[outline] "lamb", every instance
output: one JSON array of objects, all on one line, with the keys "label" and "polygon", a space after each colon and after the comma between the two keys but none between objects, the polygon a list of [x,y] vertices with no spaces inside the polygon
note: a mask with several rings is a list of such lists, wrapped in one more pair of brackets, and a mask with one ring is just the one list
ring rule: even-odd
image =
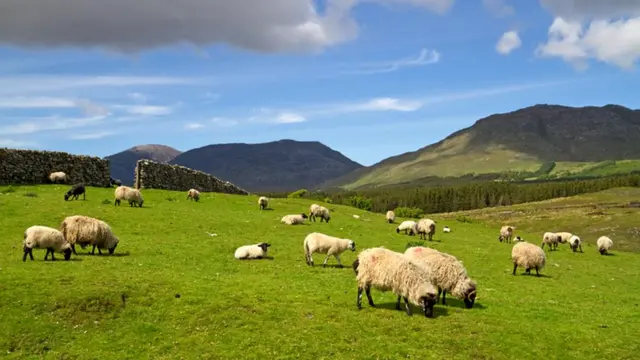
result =
[{"label": "lamb", "polygon": [[191,199],[192,200],[199,201],[200,197],[200,192],[197,190],[192,188],[188,191],[187,200]]},{"label": "lamb", "polygon": [[520,266],[525,268],[528,275],[531,269],[535,268],[537,276],[540,276],[539,271],[545,266],[546,260],[546,255],[543,249],[537,245],[526,242],[518,242],[513,246],[511,258],[514,265],[513,275],[515,275],[517,267]]},{"label": "lamb", "polygon": [[430,275],[426,270],[410,260],[402,254],[380,247],[363,250],[358,256],[352,266],[356,275],[358,286],[357,305],[358,309],[362,309],[362,292],[365,291],[370,306],[375,307],[370,291],[371,286],[385,293],[390,290],[397,295],[396,309],[400,311],[400,301],[403,297],[407,315],[412,316],[411,303],[421,307],[426,317],[433,317],[433,308],[436,302],[437,289],[430,281]]},{"label": "lamb", "polygon": [[613,242],[609,237],[605,236],[602,236],[597,239],[597,243],[598,251],[599,251],[601,255],[607,254],[609,249],[613,246]]},{"label": "lamb", "polygon": [[551,232],[545,232],[543,236],[541,247],[543,250],[545,244],[552,250],[557,250],[558,244],[561,240],[561,236]]},{"label": "lamb", "polygon": [[417,223],[416,228],[421,240],[426,240],[428,234],[429,241],[432,241],[433,235],[435,234],[436,226],[434,221],[430,219],[420,219]]},{"label": "lamb", "polygon": [[581,253],[583,252],[581,244],[581,240],[578,236],[574,235],[568,240],[568,242],[573,252],[577,252],[575,251],[579,248]]},{"label": "lamb", "polygon": [[390,210],[386,212],[386,219],[388,223],[393,223],[395,220],[395,215],[394,211]]},{"label": "lamb", "polygon": [[349,239],[339,238],[316,232],[314,232],[309,234],[305,237],[303,245],[305,254],[305,258],[307,265],[314,266],[314,262],[312,256],[313,253],[317,253],[326,254],[326,257],[323,263],[323,267],[325,267],[330,256],[335,256],[339,266],[343,267],[340,260],[340,254],[341,254],[348,249],[352,251],[356,250],[355,242]]},{"label": "lamb", "polygon": [[399,233],[404,230],[405,234],[408,232],[410,236],[416,235],[414,234],[417,233],[417,224],[415,221],[407,220],[401,223],[396,229],[396,233]]},{"label": "lamb", "polygon": [[506,225],[501,227],[500,231],[499,240],[500,242],[504,241],[507,243],[511,243],[513,232],[516,228],[517,227]]},{"label": "lamb", "polygon": [[260,210],[262,210],[267,209],[268,205],[268,198],[264,196],[262,196],[258,199],[258,203]]},{"label": "lamb", "polygon": [[110,176],[109,181],[110,186],[116,185],[117,186],[121,186],[122,184],[122,183],[119,179],[115,179],[111,177]]},{"label": "lamb", "polygon": [[560,236],[560,240],[559,242],[560,244],[564,244],[568,242],[568,241],[573,235],[572,233],[566,232],[555,232],[556,235]]},{"label": "lamb", "polygon": [[271,244],[262,242],[257,244],[251,245],[247,245],[237,248],[234,254],[234,257],[239,260],[246,259],[261,259],[266,257],[267,251]]},{"label": "lamb", "polygon": [[309,219],[314,221],[315,222],[316,217],[320,217],[320,222],[324,221],[328,223],[330,219],[330,213],[328,209],[322,206],[316,204],[312,204],[310,207],[310,212]]},{"label": "lamb", "polygon": [[63,172],[59,171],[57,172],[53,172],[49,175],[49,179],[52,183],[56,183],[60,182],[61,183],[65,183],[67,180],[67,175]]},{"label": "lamb", "polygon": [[443,294],[442,301],[442,305],[446,304],[446,294],[448,290],[454,296],[463,300],[465,304],[466,308],[472,308],[476,298],[476,292],[477,284],[469,277],[463,264],[454,256],[425,247],[409,247],[405,252],[404,255],[411,260],[426,269],[431,276],[431,282],[438,287],[438,297]]},{"label": "lamb", "polygon": [[24,253],[23,258],[23,263],[26,259],[28,254],[32,261],[34,260],[33,253],[33,248],[47,249],[44,260],[46,261],[50,253],[51,255],[51,261],[55,261],[54,252],[64,253],[64,259],[68,261],[70,258],[72,250],[70,245],[65,238],[62,232],[56,229],[50,227],[38,225],[34,225],[25,230],[23,240],[23,249]]},{"label": "lamb", "polygon": [[99,255],[102,255],[101,249],[107,249],[109,254],[113,254],[119,242],[119,238],[115,236],[110,227],[106,222],[98,219],[80,215],[73,215],[65,218],[60,226],[60,230],[63,234],[65,238],[69,243],[74,254],[76,254],[75,244],[79,244],[84,249],[88,245],[94,245],[90,254],[94,254],[97,247]]},{"label": "lamb", "polygon": [[137,206],[142,207],[144,201],[141,192],[137,189],[132,188],[127,186],[119,186],[114,190],[115,200],[114,205],[120,205],[121,200],[127,200],[131,206],[139,205]]},{"label": "lamb", "polygon": [[281,223],[288,225],[294,225],[303,224],[304,220],[308,218],[306,214],[302,213],[303,214],[294,214],[286,215],[281,219]]},{"label": "lamb", "polygon": [[443,229],[443,233],[450,233],[451,230],[450,229],[448,226],[444,226]]},{"label": "lamb", "polygon": [[79,199],[79,195],[83,195],[83,200],[86,200],[86,196],[85,187],[83,183],[79,183],[74,185],[73,185],[71,189],[66,192],[64,196],[65,201],[67,201],[71,196],[75,200]]}]

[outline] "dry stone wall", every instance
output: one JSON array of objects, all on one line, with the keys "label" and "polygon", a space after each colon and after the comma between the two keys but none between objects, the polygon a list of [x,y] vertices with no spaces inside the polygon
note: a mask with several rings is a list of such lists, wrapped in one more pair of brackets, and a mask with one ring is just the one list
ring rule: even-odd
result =
[{"label": "dry stone wall", "polygon": [[167,190],[184,191],[194,188],[202,192],[216,192],[232,194],[248,195],[248,192],[227,181],[224,181],[204,172],[177,165],[172,165],[159,163],[146,159],[137,160],[134,177],[134,187],[138,189],[145,188],[163,189]]},{"label": "dry stone wall", "polygon": [[27,150],[0,148],[0,185],[19,184],[36,184],[49,183],[49,173],[61,171],[67,174],[67,184],[72,184],[83,182],[88,186],[109,187],[109,160],[89,156],[75,155],[63,152]]}]

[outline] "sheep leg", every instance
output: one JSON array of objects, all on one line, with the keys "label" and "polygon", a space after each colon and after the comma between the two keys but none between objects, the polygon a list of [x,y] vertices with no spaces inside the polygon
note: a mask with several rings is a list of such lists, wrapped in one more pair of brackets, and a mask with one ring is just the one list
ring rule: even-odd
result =
[{"label": "sheep leg", "polygon": [[375,307],[375,305],[371,296],[370,291],[370,285],[366,285],[368,286],[365,286],[365,292],[367,296],[368,300],[370,306]]},{"label": "sheep leg", "polygon": [[101,250],[99,247],[97,247],[99,255],[102,255]]},{"label": "sheep leg", "polygon": [[442,301],[442,305],[446,305],[446,291],[447,293],[446,288],[444,291],[443,289],[442,296],[443,294]]},{"label": "sheep leg", "polygon": [[54,256],[54,249],[52,248],[47,249],[50,251],[51,256],[51,260],[54,261],[56,260]]},{"label": "sheep leg", "polygon": [[93,245],[93,247],[91,253],[92,255],[95,254],[96,245]]},{"label": "sheep leg", "polygon": [[442,289],[438,288],[438,292],[437,296],[436,303],[439,301],[441,293],[442,293]]},{"label": "sheep leg", "polygon": [[327,255],[323,263],[323,268],[326,267],[327,262],[330,256],[331,255]]},{"label": "sheep leg", "polygon": [[580,251],[582,254],[583,252],[581,244],[579,245]]},{"label": "sheep leg", "polygon": [[401,306],[400,305],[402,297],[399,295],[397,298],[396,306],[396,310],[401,310]]},{"label": "sheep leg", "polygon": [[362,308],[361,304],[362,300],[362,296],[363,288],[359,286],[358,289],[357,304],[357,308],[360,309]]},{"label": "sheep leg", "polygon": [[519,265],[515,264],[514,265],[513,273],[511,274],[515,275],[516,274],[516,270],[518,266]]},{"label": "sheep leg", "polygon": [[24,253],[23,258],[23,262],[26,261],[27,255],[30,255],[32,261],[33,259],[33,255],[31,253],[31,249],[26,246],[24,246],[23,249]]},{"label": "sheep leg", "polygon": [[410,303],[409,302],[407,297],[404,297],[405,307],[406,305],[406,311],[408,316],[412,316],[412,312]]},{"label": "sheep leg", "polygon": [[47,248],[47,252],[46,252],[44,260],[46,261],[48,258],[48,256],[50,252],[50,248]]},{"label": "sheep leg", "polygon": [[72,250],[74,255],[77,255],[75,248],[75,244],[73,244],[72,246],[71,244],[71,248]]},{"label": "sheep leg", "polygon": [[539,271],[539,269],[537,265],[535,268],[536,272],[536,276],[540,277],[538,276],[540,276]]},{"label": "sheep leg", "polygon": [[340,268],[343,268],[344,267],[341,262],[340,257],[339,255],[335,255],[335,257],[337,261]]}]

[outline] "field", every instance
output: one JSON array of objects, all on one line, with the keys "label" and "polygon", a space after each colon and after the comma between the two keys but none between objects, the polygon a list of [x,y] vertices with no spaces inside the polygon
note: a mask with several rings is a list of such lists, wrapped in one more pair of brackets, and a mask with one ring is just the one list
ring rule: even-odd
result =
[{"label": "field", "polygon": [[[638,358],[640,255],[630,251],[640,248],[636,237],[625,237],[615,228],[580,232],[591,244],[596,233],[611,234],[615,243],[611,256],[600,256],[594,246],[584,246],[584,253],[572,253],[565,244],[556,252],[547,252],[548,260],[541,277],[511,274],[510,244],[497,242],[497,228],[472,219],[475,213],[434,215],[439,227],[451,226],[451,234],[436,233],[435,240],[425,245],[453,254],[463,261],[470,275],[478,284],[478,296],[475,308],[465,310],[462,301],[448,296],[448,306],[436,305],[435,318],[427,319],[415,308],[413,317],[395,309],[395,295],[371,290],[377,308],[369,307],[365,299],[359,312],[356,307],[357,288],[351,264],[361,249],[381,245],[401,252],[410,244],[423,244],[415,237],[397,235],[395,225],[384,223],[384,216],[342,206],[326,205],[334,212],[330,223],[284,226],[278,221],[283,215],[308,211],[310,200],[272,199],[269,211],[259,211],[255,197],[204,193],[199,204],[185,200],[186,193],[144,189],[145,207],[113,206],[113,189],[88,188],[87,200],[63,202],[66,186],[46,185],[0,188],[0,227],[3,237],[0,249],[0,352],[6,359],[136,359],[140,358],[169,359],[187,358],[274,359],[522,359],[565,358],[570,359]],[[38,224],[57,227],[64,217],[78,213],[106,220],[121,240],[114,256],[87,255],[87,248],[69,261],[43,261],[45,250],[34,250],[35,261],[22,262],[22,235],[27,226]],[[337,268],[332,257],[327,268],[306,266],[301,245],[306,234],[315,230],[355,240],[358,250],[341,255],[345,268]],[[239,245],[269,241],[271,260],[236,261],[232,254]],[[541,216],[537,227],[523,215],[508,220],[526,229],[520,234],[538,244],[540,235],[559,220]],[[568,205],[640,196],[637,189],[625,189],[555,202]],[[629,229],[637,213],[635,208],[627,208],[610,219]],[[582,230],[584,212],[572,212],[559,225]],[[539,203],[515,208],[538,209],[547,205]],[[488,216],[484,220],[498,223],[503,220]],[[317,265],[325,256],[316,254],[314,258]]]}]

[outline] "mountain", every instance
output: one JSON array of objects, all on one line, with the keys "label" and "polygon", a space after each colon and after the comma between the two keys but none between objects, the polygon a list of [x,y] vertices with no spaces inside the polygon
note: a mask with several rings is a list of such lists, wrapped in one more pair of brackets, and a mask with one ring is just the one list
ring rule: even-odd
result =
[{"label": "mountain", "polygon": [[544,104],[532,106],[508,113],[495,114],[476,121],[474,125],[456,132],[436,143],[417,150],[391,157],[369,167],[360,168],[342,177],[328,181],[322,187],[338,187],[353,189],[392,185],[403,183],[417,183],[429,177],[459,177],[471,173],[478,174],[501,173],[509,171],[524,171],[534,173],[542,170],[544,164],[555,162],[555,166],[550,166],[548,175],[558,177],[602,168],[610,165],[611,160],[629,160],[616,165],[629,170],[640,170],[640,162],[630,159],[640,159],[640,110],[633,110],[617,105],[574,107]]},{"label": "mountain", "polygon": [[133,185],[135,167],[138,160],[143,158],[152,160],[158,162],[166,163],[182,153],[181,151],[168,146],[153,144],[136,146],[126,150],[106,157],[110,162],[110,172],[112,177],[121,180],[123,184],[129,185]]},{"label": "mountain", "polygon": [[235,143],[210,145],[187,151],[177,156],[169,162],[209,173],[224,180],[229,181],[251,192],[270,192],[293,191],[303,188],[311,190],[328,180],[348,173],[363,166],[319,142],[303,142],[285,139],[278,141],[257,144]]}]

